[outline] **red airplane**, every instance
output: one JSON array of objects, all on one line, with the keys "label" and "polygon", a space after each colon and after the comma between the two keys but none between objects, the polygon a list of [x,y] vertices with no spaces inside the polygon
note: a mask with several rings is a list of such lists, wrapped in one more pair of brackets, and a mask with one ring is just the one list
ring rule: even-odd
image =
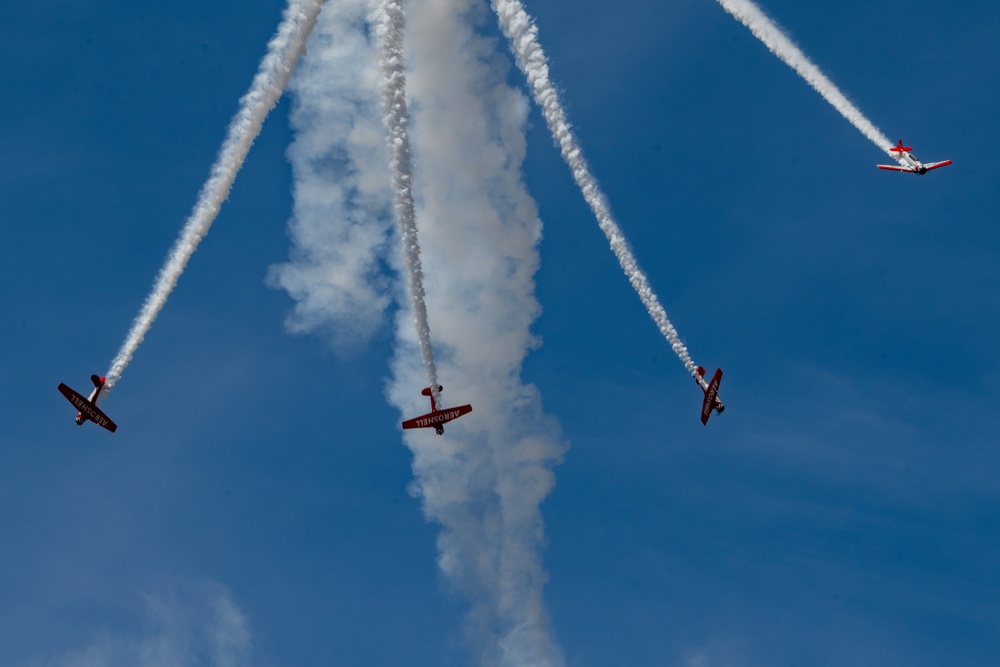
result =
[{"label": "red airplane", "polygon": [[722,370],[718,368],[710,382],[708,382],[704,379],[705,371],[704,367],[698,366],[695,380],[703,390],[705,394],[702,408],[701,417],[702,424],[706,426],[713,409],[720,414],[725,410],[725,406],[718,397],[718,392],[722,377]]},{"label": "red airplane", "polygon": [[[422,390],[422,395],[430,397],[431,407],[431,412],[421,416],[402,422],[402,429],[426,428],[433,427],[438,435],[444,435],[444,424],[460,417],[472,411],[472,405],[466,405],[438,410],[430,386]],[[438,394],[443,391],[443,387],[439,385],[437,389]]]},{"label": "red airplane", "polygon": [[910,153],[913,148],[904,146],[901,138],[895,147],[891,148],[890,152],[898,154],[896,158],[899,162],[901,166],[889,165],[877,165],[878,169],[913,173],[923,175],[931,170],[953,164],[951,159],[939,162],[923,163]]},{"label": "red airplane", "polygon": [[57,388],[72,404],[80,410],[75,419],[77,424],[81,425],[88,420],[112,432],[116,431],[117,425],[100,410],[97,406],[98,399],[105,384],[105,377],[100,377],[92,374],[91,379],[95,387],[88,399],[61,382]]}]

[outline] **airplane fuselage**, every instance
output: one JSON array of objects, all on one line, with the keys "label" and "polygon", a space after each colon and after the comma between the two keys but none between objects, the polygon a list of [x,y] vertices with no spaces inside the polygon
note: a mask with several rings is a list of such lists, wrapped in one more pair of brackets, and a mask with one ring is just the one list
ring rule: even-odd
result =
[{"label": "airplane fuselage", "polygon": [[708,420],[713,410],[720,414],[725,410],[725,406],[718,397],[719,385],[722,378],[722,371],[718,368],[710,383],[704,379],[705,369],[699,366],[694,376],[694,378],[703,391],[705,395],[702,407],[702,412],[701,419],[702,423],[707,425]]},{"label": "airplane fuselage", "polygon": [[914,156],[911,153],[903,151],[900,156],[900,160],[906,163],[906,165],[916,173],[920,175],[924,175],[928,172],[926,166]]},{"label": "airplane fuselage", "polygon": [[[83,425],[88,418],[97,424],[103,426],[104,418],[90,410],[87,404],[78,403],[76,400],[70,399],[72,403],[82,411],[77,414],[75,421],[77,425]],[[87,399],[89,403],[96,406],[98,397],[103,389],[103,384],[99,387],[95,387]]]}]

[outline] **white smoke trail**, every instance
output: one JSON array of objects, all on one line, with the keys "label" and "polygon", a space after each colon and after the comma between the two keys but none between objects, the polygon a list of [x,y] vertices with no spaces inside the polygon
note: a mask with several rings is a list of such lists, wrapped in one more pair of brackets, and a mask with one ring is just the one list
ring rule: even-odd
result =
[{"label": "white smoke trail", "polygon": [[501,29],[509,41],[519,67],[526,76],[535,100],[541,108],[547,124],[584,197],[597,219],[625,273],[655,323],[687,370],[697,379],[696,366],[635,259],[623,234],[612,216],[606,198],[592,174],[573,133],[555,88],[550,79],[547,59],[538,41],[537,27],[518,0],[491,0],[491,4],[499,19]]},{"label": "white smoke trail", "polygon": [[[439,565],[450,581],[474,603],[466,627],[483,667],[561,667],[562,652],[553,638],[542,595],[547,578],[541,557],[545,526],[538,506],[554,485],[552,469],[566,450],[553,420],[544,414],[538,391],[519,378],[524,357],[537,343],[530,326],[541,310],[534,295],[533,276],[539,265],[540,224],[535,203],[525,189],[521,168],[526,152],[525,132],[529,107],[523,95],[508,85],[510,65],[492,40],[476,33],[469,21],[485,22],[489,12],[483,0],[436,0],[408,5],[408,42],[413,44],[408,86],[413,102],[412,137],[418,178],[416,188],[424,262],[435,271],[427,273],[428,308],[435,325],[435,341],[440,373],[448,378],[448,396],[473,404],[475,412],[448,425],[445,438],[409,431],[404,438],[414,457],[415,485],[427,516],[440,524]],[[390,400],[407,415],[419,405],[415,343],[404,313],[400,315],[396,332],[403,342],[397,349]]]},{"label": "white smoke trail", "polygon": [[796,71],[805,80],[825,99],[866,137],[882,150],[896,159],[895,154],[889,152],[893,145],[889,139],[847,99],[845,95],[820,70],[762,10],[750,0],[717,0],[724,9],[747,27],[768,49]]},{"label": "white smoke trail", "polygon": [[240,108],[229,127],[228,133],[209,177],[202,189],[193,211],[186,223],[140,312],[106,375],[106,390],[110,390],[120,378],[155,319],[163,307],[199,243],[207,232],[229,194],[233,182],[262,126],[264,120],[281,95],[302,53],[325,0],[291,0],[249,90],[240,101]]},{"label": "white smoke trail", "polygon": [[406,76],[403,46],[404,15],[401,0],[383,0],[375,16],[376,42],[381,80],[380,85],[389,152],[395,215],[406,267],[406,280],[422,357],[434,403],[441,407],[436,370],[431,342],[414,202],[411,149],[407,126],[409,120],[406,101]]},{"label": "white smoke trail", "polygon": [[[440,525],[438,564],[449,582],[472,603],[466,626],[479,665],[487,667],[559,667],[564,662],[552,636],[542,597],[546,578],[540,557],[545,535],[539,505],[555,483],[552,469],[566,451],[554,419],[544,413],[538,391],[519,378],[524,358],[538,343],[530,328],[540,312],[532,281],[539,264],[540,221],[522,178],[528,103],[522,95],[506,83],[510,66],[493,41],[477,33],[470,21],[483,22],[489,11],[483,0],[432,0],[407,6],[409,130],[415,166],[414,203],[420,226],[427,309],[434,320],[436,363],[448,382],[446,395],[474,405],[474,413],[448,425],[445,437],[407,430],[404,440],[413,453],[413,493],[419,496],[427,519]],[[295,218],[289,226],[294,245],[290,261],[271,272],[296,300],[295,329],[338,330],[355,320],[376,321],[384,311],[383,303],[341,298],[335,285],[346,285],[355,294],[387,294],[393,289],[375,278],[372,269],[387,260],[402,274],[406,265],[399,247],[371,241],[387,231],[391,198],[383,134],[373,138],[378,81],[373,47],[362,18],[377,9],[378,0],[338,0],[335,11],[324,11],[293,87],[295,143],[289,153],[295,179]],[[396,322],[398,341],[388,397],[406,418],[428,409],[418,390],[427,382],[412,314],[403,298]],[[368,236],[351,231],[363,224],[379,231]],[[364,260],[345,263],[356,251]]]}]

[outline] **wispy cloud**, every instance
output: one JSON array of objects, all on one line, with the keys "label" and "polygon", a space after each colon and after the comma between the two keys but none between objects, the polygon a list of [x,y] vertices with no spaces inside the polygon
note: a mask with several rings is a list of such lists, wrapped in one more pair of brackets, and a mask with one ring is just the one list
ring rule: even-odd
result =
[{"label": "wispy cloud", "polygon": [[70,651],[50,662],[51,667],[244,667],[249,664],[251,652],[251,637],[247,619],[223,586],[213,583],[205,583],[197,585],[183,585],[169,593],[147,594],[145,598],[146,617],[143,630],[132,636],[105,631],[85,648]]}]

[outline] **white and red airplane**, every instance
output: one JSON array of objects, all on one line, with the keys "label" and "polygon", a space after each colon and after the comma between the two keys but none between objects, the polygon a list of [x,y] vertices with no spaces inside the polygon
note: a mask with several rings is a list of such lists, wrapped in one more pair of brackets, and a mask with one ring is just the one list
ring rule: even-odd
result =
[{"label": "white and red airplane", "polygon": [[98,399],[105,384],[105,377],[92,375],[91,380],[95,387],[88,399],[61,382],[57,388],[79,411],[75,419],[77,424],[81,425],[88,420],[112,432],[116,431],[117,425],[100,410],[97,406]]},{"label": "white and red airplane", "polygon": [[895,147],[891,148],[890,152],[898,154],[895,158],[900,162],[899,166],[891,165],[877,165],[878,169],[913,173],[923,175],[932,170],[952,164],[952,160],[928,163],[922,163],[913,155],[910,152],[913,148],[904,146],[901,138]]},{"label": "white and red airplane", "polygon": [[695,379],[704,392],[705,396],[702,407],[701,418],[703,425],[706,425],[713,410],[721,414],[725,410],[725,406],[718,397],[718,392],[723,373],[721,369],[717,369],[711,381],[707,382],[704,377],[706,368],[699,366],[695,375]]},{"label": "white and red airplane", "polygon": [[[431,412],[421,416],[402,422],[402,429],[428,428],[433,427],[438,435],[444,435],[444,424],[471,412],[473,406],[467,405],[444,409],[437,408],[431,388],[427,387],[422,390],[422,395],[430,397],[431,407]],[[437,389],[439,394],[443,391],[443,387],[439,385]]]}]

